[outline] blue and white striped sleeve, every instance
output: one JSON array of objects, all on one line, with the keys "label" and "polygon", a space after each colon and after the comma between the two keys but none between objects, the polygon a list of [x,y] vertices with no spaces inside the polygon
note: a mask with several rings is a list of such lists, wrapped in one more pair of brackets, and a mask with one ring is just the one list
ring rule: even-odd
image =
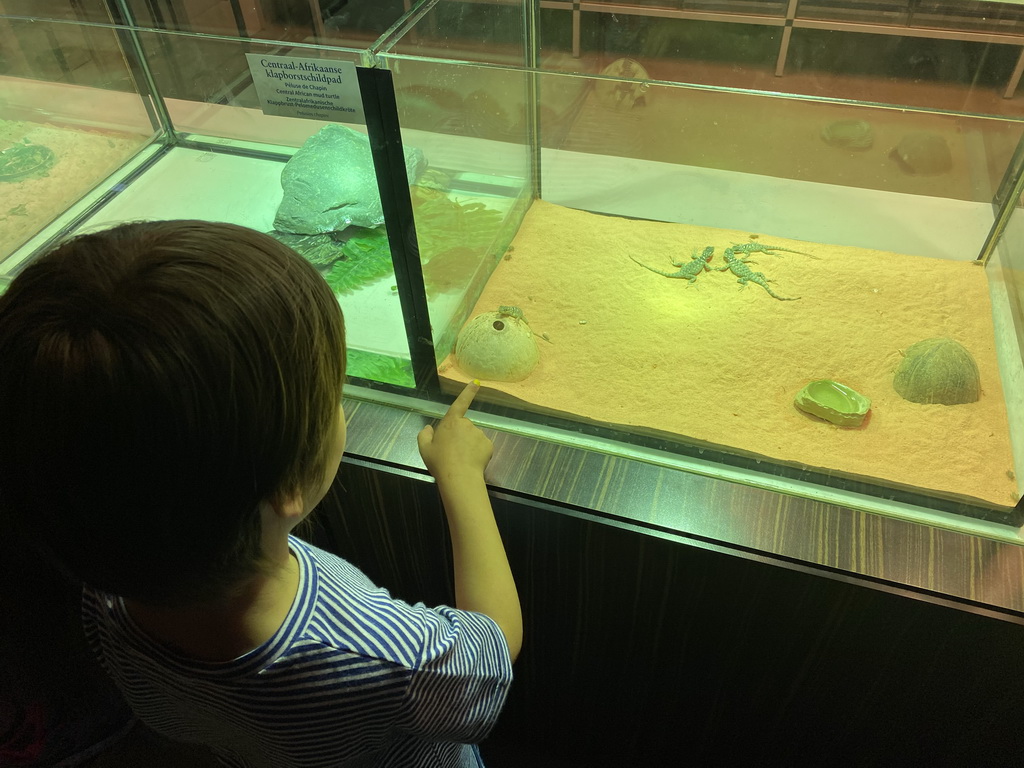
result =
[{"label": "blue and white striped sleeve", "polygon": [[398,725],[402,730],[422,737],[467,743],[478,743],[490,732],[502,708],[512,679],[512,664],[506,640],[496,622],[482,614],[441,606],[431,610],[419,606],[424,623],[424,646],[408,689],[406,702]]}]

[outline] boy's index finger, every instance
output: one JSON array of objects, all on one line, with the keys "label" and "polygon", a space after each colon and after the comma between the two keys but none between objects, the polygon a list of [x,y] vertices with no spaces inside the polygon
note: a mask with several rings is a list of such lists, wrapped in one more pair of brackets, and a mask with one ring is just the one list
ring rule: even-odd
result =
[{"label": "boy's index finger", "polygon": [[465,416],[476,394],[480,388],[479,380],[475,379],[467,385],[450,406],[445,417],[451,416],[455,418],[460,418]]}]

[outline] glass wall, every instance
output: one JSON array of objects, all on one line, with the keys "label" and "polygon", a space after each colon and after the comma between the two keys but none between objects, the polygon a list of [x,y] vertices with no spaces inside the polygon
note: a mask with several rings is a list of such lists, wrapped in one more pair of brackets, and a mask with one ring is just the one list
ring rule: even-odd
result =
[{"label": "glass wall", "polygon": [[[1013,91],[1013,40],[1024,46],[1024,33],[1008,14],[997,38],[984,37],[945,16],[956,35],[890,34],[884,13],[870,33],[798,3],[735,3],[720,7],[449,1],[405,5],[133,3],[109,3],[107,17],[41,22],[6,16],[4,76],[27,93],[1,105],[12,122],[65,123],[135,136],[131,149],[88,177],[106,189],[83,210],[45,190],[53,212],[25,229],[27,238],[136,218],[201,217],[241,223],[277,235],[319,265],[347,313],[354,376],[407,388],[430,400],[474,377],[485,379],[483,403],[512,408],[516,427],[555,441],[570,433],[600,440],[600,449],[635,456],[652,447],[750,482],[809,496],[842,491],[895,515],[904,507],[1020,525],[1021,336],[1016,219],[1003,203],[1021,196],[1024,116]],[[42,141],[21,134],[8,145],[41,169],[50,162]],[[135,106],[79,112],[71,96],[82,91]],[[925,73],[928,57],[945,63]],[[14,185],[45,181],[27,174]]]},{"label": "glass wall", "polygon": [[158,141],[160,134],[154,104],[133,58],[125,54],[123,33],[108,27],[83,26],[76,23],[0,18],[0,177],[0,271],[9,275],[29,254],[11,255],[67,211],[78,210],[109,190],[143,149]]},{"label": "glass wall", "polygon": [[[529,147],[530,175],[522,177],[532,199],[507,248],[466,255],[464,297],[446,314],[435,296],[431,305],[435,337],[455,342],[439,349],[441,385],[453,392],[471,377],[487,379],[482,399],[514,407],[542,436],[574,431],[620,439],[616,452],[650,445],[744,469],[750,483],[787,484],[792,493],[808,493],[805,480],[879,501],[1018,524],[1021,409],[1013,392],[1020,361],[1019,333],[1008,312],[1018,293],[992,262],[1001,229],[999,199],[1021,174],[1016,159],[1024,122],[990,85],[981,111],[962,108],[980,84],[952,81],[931,92],[893,68],[871,83],[827,67],[815,74],[817,94],[709,84],[689,75],[693,67],[741,66],[740,76],[786,86],[757,47],[722,42],[715,57],[665,45],[632,49],[629,41],[586,50],[567,67],[542,44],[534,66],[491,69],[445,55],[459,38],[477,39],[453,25],[443,26],[445,46],[434,45],[433,14],[456,19],[463,2],[439,2],[377,52],[394,75],[405,134],[417,123],[498,142],[491,158],[526,157],[517,147]],[[675,30],[706,23],[741,40],[746,27],[738,22],[661,18],[636,12],[630,19],[603,13],[605,27],[627,37],[640,21],[648,26],[643,40],[672,41]],[[500,352],[521,362],[488,366],[488,335],[506,337]],[[547,39],[536,21],[527,16],[526,38]],[[857,100],[822,95],[861,92]]]},{"label": "glass wall", "polygon": [[[398,290],[357,79],[358,50],[193,34],[145,26],[146,20],[127,17],[122,4],[109,5],[112,19],[121,11],[120,24],[47,21],[14,17],[0,18],[5,54],[0,106],[0,193],[8,199],[0,202],[0,255],[7,255],[32,238],[19,254],[3,263],[7,274],[47,243],[71,231],[145,219],[196,218],[242,224],[274,235],[315,263],[338,294],[348,315],[349,374],[405,387],[413,384],[403,307]],[[426,170],[421,154],[410,153],[408,175],[414,181]]]}]

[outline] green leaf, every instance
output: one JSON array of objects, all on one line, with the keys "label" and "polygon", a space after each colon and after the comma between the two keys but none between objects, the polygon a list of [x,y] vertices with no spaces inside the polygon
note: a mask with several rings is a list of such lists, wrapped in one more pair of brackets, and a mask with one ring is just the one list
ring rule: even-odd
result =
[{"label": "green leaf", "polygon": [[360,378],[407,387],[415,387],[415,382],[410,361],[395,357],[349,348],[347,352],[347,371],[348,375]]},{"label": "green leaf", "polygon": [[376,229],[360,230],[369,234],[349,238],[342,247],[343,259],[335,262],[325,276],[335,293],[342,295],[353,292],[361,287],[394,273],[391,256],[386,234],[382,226]]},{"label": "green leaf", "polygon": [[422,258],[427,261],[436,255],[456,247],[467,248],[484,254],[493,241],[502,223],[503,214],[480,203],[464,204],[451,200],[445,196],[421,195],[415,196],[417,234]]}]

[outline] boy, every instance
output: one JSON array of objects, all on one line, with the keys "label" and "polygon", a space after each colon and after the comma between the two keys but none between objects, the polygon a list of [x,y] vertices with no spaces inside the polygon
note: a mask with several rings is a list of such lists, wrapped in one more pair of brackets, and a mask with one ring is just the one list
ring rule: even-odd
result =
[{"label": "boy", "polygon": [[83,582],[83,619],[88,640],[140,719],[169,738],[205,744],[229,766],[479,766],[475,743],[487,734],[502,706],[523,634],[518,599],[483,481],[492,443],[464,416],[479,385],[468,385],[437,426],[419,433],[420,454],[439,487],[451,531],[458,608],[408,606],[372,585],[355,567],[289,535],[323,498],[338,469],[346,438],[341,399],[345,354],[343,319],[335,297],[315,269],[276,239],[238,226],[196,221],[134,223],[74,238],[28,267],[0,298],[0,508],[52,561]]}]

